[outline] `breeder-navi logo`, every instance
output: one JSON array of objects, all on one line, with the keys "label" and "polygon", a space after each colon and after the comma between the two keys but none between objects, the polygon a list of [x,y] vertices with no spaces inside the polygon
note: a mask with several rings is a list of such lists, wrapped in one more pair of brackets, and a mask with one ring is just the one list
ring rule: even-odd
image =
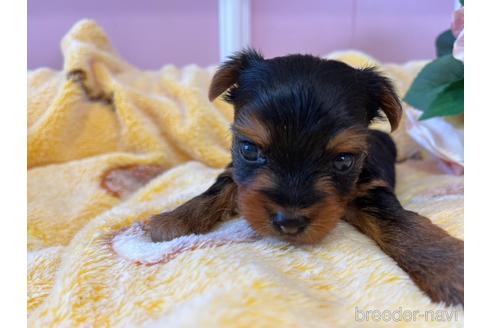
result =
[{"label": "breeder-navi logo", "polygon": [[400,322],[404,321],[411,322],[419,321],[434,322],[432,321],[441,322],[459,321],[461,313],[460,311],[451,309],[447,310],[432,310],[424,311],[403,309],[400,307],[396,310],[391,310],[387,309],[383,310],[376,309],[368,310],[360,310],[357,306],[355,309],[355,321],[360,322],[364,321],[383,322]]}]

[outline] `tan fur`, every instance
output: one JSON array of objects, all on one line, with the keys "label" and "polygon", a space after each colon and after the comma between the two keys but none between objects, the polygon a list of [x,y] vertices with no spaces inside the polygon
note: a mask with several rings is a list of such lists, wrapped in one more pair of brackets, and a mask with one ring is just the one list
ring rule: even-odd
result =
[{"label": "tan fur", "polygon": [[[233,182],[222,185],[219,193],[215,195],[202,194],[190,200],[172,211],[159,214],[151,217],[145,225],[145,230],[150,232],[152,240],[157,241],[161,241],[170,240],[183,235],[194,233],[205,233],[211,230],[214,225],[220,221],[229,220],[236,212],[236,199],[237,187]],[[219,177],[217,181],[223,176],[228,176],[232,173],[230,169],[223,172]]]},{"label": "tan fur", "polygon": [[387,182],[381,179],[376,179],[366,183],[358,185],[356,190],[355,190],[351,196],[352,199],[363,196],[367,195],[371,190],[380,187],[390,188]]},{"label": "tan fur", "polygon": [[[274,185],[268,174],[264,173],[258,176],[252,184],[245,187],[239,187],[238,192],[238,207],[240,212],[257,232],[263,235],[274,235],[280,238],[296,244],[307,243],[314,243],[318,242],[325,237],[327,233],[333,229],[342,217],[345,211],[347,200],[338,196],[334,187],[328,181],[317,185],[321,191],[327,192],[330,196],[320,203],[309,208],[283,208],[273,203],[258,190],[272,188]],[[274,229],[271,223],[272,215],[278,212],[282,212],[287,213],[292,216],[304,216],[310,218],[310,224],[305,232],[295,236],[290,236],[280,233]]]},{"label": "tan fur", "polygon": [[209,90],[208,97],[210,101],[213,101],[223,93],[237,81],[239,70],[241,63],[242,62],[238,61],[233,64],[229,65],[218,70],[213,77],[211,83]]},{"label": "tan fur", "polygon": [[332,138],[330,140],[326,149],[334,153],[351,153],[356,154],[363,153],[367,151],[367,130],[360,128],[350,128],[342,131],[337,134]]},{"label": "tan fur", "polygon": [[270,143],[270,134],[267,127],[263,124],[253,115],[239,117],[233,125],[232,128],[236,133],[245,137],[249,139],[257,145],[264,149],[268,147]]},{"label": "tan fur", "polygon": [[266,196],[262,194],[259,190],[265,188],[273,187],[273,182],[267,174],[261,174],[256,177],[255,181],[246,187],[239,185],[237,202],[239,211],[257,232],[263,235],[267,235],[275,233],[270,224],[271,219],[269,210],[273,211],[272,206]]},{"label": "tan fur", "polygon": [[338,223],[344,215],[346,207],[346,201],[335,196],[327,199],[318,206],[311,208],[311,223],[301,237],[301,242],[314,243],[320,242]]},{"label": "tan fur", "polygon": [[380,101],[381,110],[385,113],[387,118],[390,123],[392,132],[396,130],[398,127],[403,113],[402,108],[397,96],[390,90],[385,90],[381,96]]}]

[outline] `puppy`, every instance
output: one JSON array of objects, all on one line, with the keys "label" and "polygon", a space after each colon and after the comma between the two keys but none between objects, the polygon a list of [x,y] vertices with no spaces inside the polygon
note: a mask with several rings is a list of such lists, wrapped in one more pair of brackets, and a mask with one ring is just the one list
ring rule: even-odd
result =
[{"label": "puppy", "polygon": [[356,69],[338,61],[322,59],[308,55],[295,55],[266,59],[253,50],[245,50],[232,57],[221,66],[212,80],[208,95],[211,101],[227,91],[224,98],[234,106],[232,161],[208,190],[172,211],[153,216],[145,225],[155,243],[193,233],[206,233],[218,222],[239,215],[243,216],[260,235],[271,236],[296,244],[320,242],[341,220],[347,221],[376,242],[384,252],[392,258],[434,302],[443,302],[448,305],[464,304],[464,266],[463,241],[455,238],[434,224],[427,218],[403,208],[394,193],[396,148],[390,136],[382,132],[368,129],[368,125],[383,112],[389,121],[393,130],[397,129],[402,113],[401,105],[390,81],[376,72],[374,68]]}]

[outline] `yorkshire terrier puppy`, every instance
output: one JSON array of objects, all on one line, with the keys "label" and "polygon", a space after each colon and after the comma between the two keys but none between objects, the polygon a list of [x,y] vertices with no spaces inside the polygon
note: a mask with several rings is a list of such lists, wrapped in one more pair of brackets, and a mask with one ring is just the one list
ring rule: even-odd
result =
[{"label": "yorkshire terrier puppy", "polygon": [[347,221],[376,242],[386,254],[392,258],[434,302],[450,304],[464,304],[464,243],[434,224],[427,218],[403,208],[394,193],[396,148],[390,136],[385,133],[369,129],[368,125],[383,112],[389,121],[393,130],[397,129],[402,113],[401,105],[390,81],[378,73],[374,68],[356,69],[338,61],[322,59],[308,55],[295,55],[266,59],[253,50],[245,50],[226,61],[214,75],[209,91],[211,101],[227,91],[224,98],[234,106],[232,161],[208,190],[172,211],[152,216],[145,226],[153,241],[159,242],[194,233],[199,234],[208,232],[216,223],[238,215],[243,216],[258,234],[275,237],[293,243],[318,243],[342,220]]}]

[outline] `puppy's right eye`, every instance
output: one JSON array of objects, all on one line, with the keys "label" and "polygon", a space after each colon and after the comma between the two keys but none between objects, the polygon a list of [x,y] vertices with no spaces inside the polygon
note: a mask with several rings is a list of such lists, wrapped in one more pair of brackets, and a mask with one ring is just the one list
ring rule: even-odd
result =
[{"label": "puppy's right eye", "polygon": [[255,162],[261,164],[262,164],[266,161],[265,157],[261,154],[261,152],[256,145],[253,144],[248,142],[241,142],[240,145],[240,153],[245,160],[249,162]]}]

